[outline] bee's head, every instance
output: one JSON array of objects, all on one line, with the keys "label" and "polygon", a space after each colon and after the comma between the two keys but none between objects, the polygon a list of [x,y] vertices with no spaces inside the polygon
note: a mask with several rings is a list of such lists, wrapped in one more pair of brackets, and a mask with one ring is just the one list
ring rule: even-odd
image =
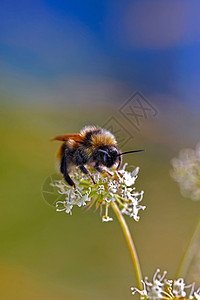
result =
[{"label": "bee's head", "polygon": [[98,149],[99,162],[103,165],[107,167],[107,168],[111,168],[119,159],[119,153],[120,153],[118,149],[114,147],[110,147],[106,146]]},{"label": "bee's head", "polygon": [[103,165],[109,168],[113,167],[117,162],[118,164],[116,167],[117,171],[120,167],[122,162],[122,155],[131,153],[145,151],[143,150],[134,150],[123,152],[123,153],[113,146],[100,146],[94,156],[96,160],[99,164]]}]

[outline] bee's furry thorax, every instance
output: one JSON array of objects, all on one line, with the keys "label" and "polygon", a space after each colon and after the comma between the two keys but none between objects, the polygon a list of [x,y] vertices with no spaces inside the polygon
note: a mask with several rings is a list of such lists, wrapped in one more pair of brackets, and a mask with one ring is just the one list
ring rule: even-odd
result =
[{"label": "bee's furry thorax", "polygon": [[94,148],[98,147],[102,145],[116,146],[117,144],[117,142],[113,134],[107,130],[100,127],[92,126],[86,126],[81,130],[80,134],[85,137],[86,140],[91,142],[91,146],[95,147]]}]

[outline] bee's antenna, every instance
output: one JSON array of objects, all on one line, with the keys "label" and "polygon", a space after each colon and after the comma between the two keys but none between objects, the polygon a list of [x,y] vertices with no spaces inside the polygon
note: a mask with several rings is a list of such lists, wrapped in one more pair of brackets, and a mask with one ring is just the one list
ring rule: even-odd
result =
[{"label": "bee's antenna", "polygon": [[143,149],[139,150],[135,150],[124,152],[117,155],[120,156],[126,154],[132,153],[146,151]]}]

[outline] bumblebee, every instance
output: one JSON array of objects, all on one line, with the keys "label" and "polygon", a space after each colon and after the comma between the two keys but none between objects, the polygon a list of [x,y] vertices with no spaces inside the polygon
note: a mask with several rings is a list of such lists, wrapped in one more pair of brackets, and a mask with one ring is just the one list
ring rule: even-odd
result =
[{"label": "bumblebee", "polygon": [[89,175],[94,184],[96,184],[92,176],[86,166],[89,166],[95,169],[101,173],[107,172],[109,174],[107,169],[114,168],[117,170],[120,168],[122,161],[122,154],[141,151],[143,150],[138,150],[126,152],[122,153],[118,148],[116,139],[114,135],[109,131],[100,127],[92,126],[86,126],[77,134],[69,134],[65,135],[57,136],[51,139],[52,140],[62,141],[63,142],[58,151],[57,156],[60,161],[60,171],[63,175],[66,182],[71,186],[75,186],[75,184],[69,175],[75,167],[78,167],[84,174]]}]

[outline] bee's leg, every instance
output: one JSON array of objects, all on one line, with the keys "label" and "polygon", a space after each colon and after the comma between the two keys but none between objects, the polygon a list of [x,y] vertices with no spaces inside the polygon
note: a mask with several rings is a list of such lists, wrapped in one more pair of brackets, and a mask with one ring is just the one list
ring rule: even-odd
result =
[{"label": "bee's leg", "polygon": [[108,170],[104,170],[106,171],[104,172],[110,176],[112,176],[112,175]]},{"label": "bee's leg", "polygon": [[67,168],[67,164],[65,155],[63,155],[61,159],[60,170],[64,177],[64,178],[69,185],[75,187],[75,184],[69,175]]},{"label": "bee's leg", "polygon": [[64,178],[69,185],[73,187],[75,187],[75,184],[67,172],[64,174]]},{"label": "bee's leg", "polygon": [[64,155],[63,155],[61,159],[60,167],[60,171],[63,175],[66,171],[66,159]]},{"label": "bee's leg", "polygon": [[120,155],[119,154],[118,159],[119,163],[118,161],[117,172],[120,168],[122,163],[122,156]]},{"label": "bee's leg", "polygon": [[85,154],[82,150],[81,152],[81,149],[77,149],[77,151],[75,153],[75,158],[76,164],[79,168],[84,174],[89,175],[89,176],[94,184],[96,184],[96,181],[95,183],[94,179],[90,173],[85,167],[84,164],[86,163]]},{"label": "bee's leg", "polygon": [[101,173],[105,173],[105,170],[100,167],[98,163],[96,163],[94,167],[97,171]]},{"label": "bee's leg", "polygon": [[112,175],[109,171],[108,173],[108,170],[104,169],[101,168],[98,163],[95,165],[95,168],[98,172],[103,173],[105,173],[109,175],[109,176],[113,176]]},{"label": "bee's leg", "polygon": [[85,167],[84,165],[79,165],[79,169],[85,174],[89,176],[94,184],[96,184],[96,182],[95,182],[93,177],[90,173]]}]

